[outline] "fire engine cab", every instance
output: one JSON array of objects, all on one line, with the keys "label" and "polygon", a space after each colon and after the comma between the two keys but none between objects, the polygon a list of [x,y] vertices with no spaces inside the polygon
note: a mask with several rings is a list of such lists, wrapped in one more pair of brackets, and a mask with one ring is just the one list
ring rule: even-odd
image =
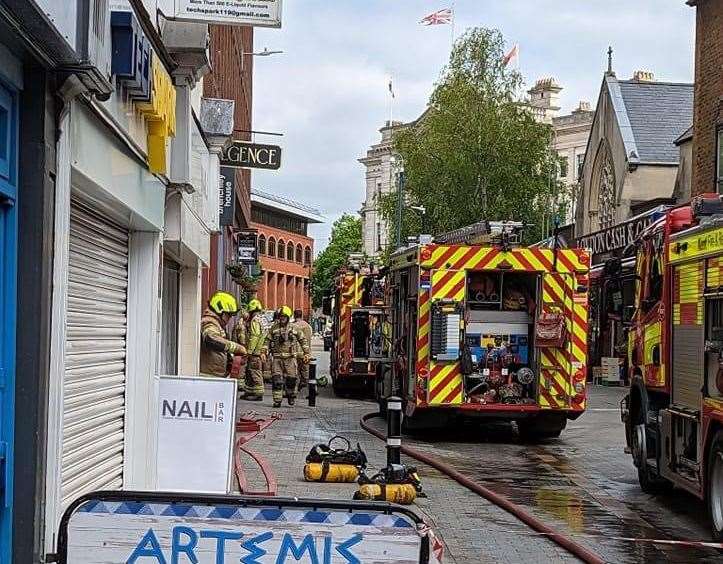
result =
[{"label": "fire engine cab", "polygon": [[635,242],[637,252],[634,303],[627,304],[629,393],[621,404],[621,414],[626,430],[626,439],[644,492],[656,492],[674,485],[708,501],[714,537],[723,541],[723,202],[718,194],[697,197],[691,204],[671,209],[647,228]]}]

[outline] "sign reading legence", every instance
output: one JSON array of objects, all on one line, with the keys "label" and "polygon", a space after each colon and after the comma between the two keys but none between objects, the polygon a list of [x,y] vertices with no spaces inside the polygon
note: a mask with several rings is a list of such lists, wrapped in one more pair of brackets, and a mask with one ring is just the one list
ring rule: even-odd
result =
[{"label": "sign reading legence", "polygon": [[336,507],[328,508],[320,501],[291,500],[282,498],[255,498],[225,497],[214,500],[174,497],[163,498],[163,494],[134,494],[130,492],[101,492],[95,497],[91,493],[69,509],[61,524],[59,557],[61,563],[84,564],[116,563],[139,564],[169,564],[173,562],[278,564],[300,562],[324,564],[392,563],[410,563],[427,562],[429,539],[424,529],[418,529],[419,519],[412,513],[385,503],[336,502]]},{"label": "sign reading legence", "polygon": [[265,27],[281,27],[282,0],[175,0],[175,18],[201,22],[214,22],[229,25],[260,26]]},{"label": "sign reading legence", "polygon": [[221,156],[221,166],[230,167],[234,167],[266,169],[276,170],[280,168],[281,164],[281,147],[274,145],[268,145],[258,144],[240,141],[234,141],[231,145],[224,150]]}]

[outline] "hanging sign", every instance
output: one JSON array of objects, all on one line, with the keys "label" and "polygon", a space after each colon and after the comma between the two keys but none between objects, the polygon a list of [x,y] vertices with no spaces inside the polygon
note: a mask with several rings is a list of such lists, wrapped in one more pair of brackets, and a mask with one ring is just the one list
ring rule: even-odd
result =
[{"label": "hanging sign", "polygon": [[218,23],[228,25],[258,26],[281,28],[282,0],[175,0],[175,8],[174,17],[178,19],[196,22]]},{"label": "hanging sign", "polygon": [[222,166],[241,168],[254,168],[261,169],[278,170],[281,165],[281,147],[274,145],[269,145],[259,144],[241,141],[233,141],[222,153],[220,161]]},{"label": "hanging sign", "polygon": [[228,226],[233,225],[236,198],[235,187],[235,176],[236,168],[222,167],[220,169],[219,196],[219,226]]},{"label": "hanging sign", "polygon": [[224,563],[291,564],[301,562],[323,564],[384,563],[437,563],[441,545],[432,532],[413,511],[387,503],[236,496],[210,496],[118,491],[90,493],[80,498],[69,507],[62,518],[58,538],[58,563],[66,564],[146,563],[150,564],[191,563]]},{"label": "hanging sign", "polygon": [[590,249],[592,252],[593,259],[600,255],[623,249],[637,239],[644,229],[652,223],[653,219],[653,215],[644,215],[597,232],[575,239],[575,247]]},{"label": "hanging sign", "polygon": [[230,484],[231,455],[235,424],[235,404],[237,389],[237,380],[225,378],[161,376],[159,386],[157,470],[157,490],[220,493],[228,493]]},{"label": "hanging sign", "polygon": [[237,257],[237,262],[243,264],[256,264],[257,260],[257,236],[255,232],[243,232],[238,236]]}]

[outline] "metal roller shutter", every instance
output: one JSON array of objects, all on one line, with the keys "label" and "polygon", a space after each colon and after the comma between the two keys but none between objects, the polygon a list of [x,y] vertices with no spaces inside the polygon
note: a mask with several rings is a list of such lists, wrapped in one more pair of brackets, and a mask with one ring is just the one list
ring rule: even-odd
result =
[{"label": "metal roller shutter", "polygon": [[63,508],[83,493],[99,489],[120,489],[123,484],[123,470],[128,274],[128,230],[113,223],[74,200],[71,206],[70,230],[66,344],[61,474],[61,495]]}]

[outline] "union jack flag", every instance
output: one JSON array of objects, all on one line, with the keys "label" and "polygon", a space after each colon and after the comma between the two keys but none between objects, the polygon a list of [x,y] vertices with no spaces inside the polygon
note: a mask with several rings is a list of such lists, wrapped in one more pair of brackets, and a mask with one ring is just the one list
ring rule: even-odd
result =
[{"label": "union jack flag", "polygon": [[436,25],[451,24],[453,19],[453,12],[451,8],[446,8],[428,15],[421,20],[420,23],[428,26],[432,25]]}]

